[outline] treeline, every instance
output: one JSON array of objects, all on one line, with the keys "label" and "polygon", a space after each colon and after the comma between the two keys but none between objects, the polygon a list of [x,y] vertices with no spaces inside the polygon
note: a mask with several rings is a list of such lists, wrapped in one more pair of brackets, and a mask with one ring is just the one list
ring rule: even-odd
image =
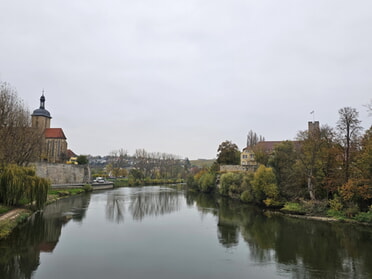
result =
[{"label": "treeline", "polygon": [[153,179],[148,177],[142,178],[136,178],[135,175],[129,174],[129,176],[125,178],[121,178],[109,179],[113,181],[114,185],[114,187],[124,187],[141,186],[162,185],[167,185],[183,183],[185,179],[179,178],[181,179],[172,178],[174,179],[167,179],[155,178]]},{"label": "treeline", "polygon": [[[273,150],[264,150],[260,144],[251,145],[255,155],[255,159],[259,166],[254,173],[219,173],[215,165],[209,169],[203,170],[188,179],[189,186],[204,192],[217,191],[221,194],[244,201],[268,206],[283,207],[288,210],[314,214],[322,212],[326,212],[330,215],[342,218],[347,217],[354,217],[372,220],[372,127],[363,133],[357,111],[349,106],[339,110],[339,119],[335,128],[325,125],[320,127],[315,125],[309,130],[299,132],[295,141],[284,141],[276,145]],[[223,144],[229,147],[229,151],[234,153],[235,158],[238,151],[233,144]],[[219,149],[219,155],[227,158],[225,150]]]},{"label": "treeline", "polygon": [[46,201],[47,197],[47,191],[49,187],[49,182],[42,178],[37,177],[33,168],[27,167],[28,163],[35,160],[40,157],[41,151],[42,135],[40,131],[31,127],[31,118],[29,110],[24,106],[22,101],[18,97],[16,91],[10,87],[7,83],[0,82],[0,203],[11,206],[23,204],[33,205],[37,208],[42,208]]},{"label": "treeline", "polygon": [[166,153],[154,152],[148,152],[143,149],[137,149],[133,156],[128,155],[127,151],[121,148],[120,150],[111,152],[107,159],[108,163],[100,172],[96,172],[96,176],[105,176],[117,178],[121,178],[125,177],[127,179],[120,179],[129,185],[146,185],[152,181],[151,183],[159,182],[161,184],[166,184],[177,181],[181,181],[188,175],[191,164],[187,158],[183,159],[176,155]]}]

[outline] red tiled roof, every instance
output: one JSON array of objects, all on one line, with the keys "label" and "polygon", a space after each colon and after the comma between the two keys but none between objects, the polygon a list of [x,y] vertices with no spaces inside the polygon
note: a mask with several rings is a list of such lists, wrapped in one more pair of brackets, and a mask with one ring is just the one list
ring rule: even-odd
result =
[{"label": "red tiled roof", "polygon": [[64,139],[66,139],[66,137],[62,129],[63,128],[46,128],[44,132],[45,139],[46,138]]},{"label": "red tiled roof", "polygon": [[76,155],[72,150],[68,149],[67,152],[67,157],[71,158],[72,157],[77,157],[77,153]]},{"label": "red tiled roof", "polygon": [[256,147],[257,147],[267,152],[270,152],[274,150],[275,146],[283,142],[281,141],[262,141],[258,143],[257,143]]},{"label": "red tiled roof", "polygon": [[[274,150],[276,146],[277,145],[282,143],[286,141],[263,141],[256,144],[255,148],[258,148],[266,152],[270,152],[274,151]],[[295,148],[298,149],[301,147],[301,142],[297,141],[288,141],[293,143]]]}]

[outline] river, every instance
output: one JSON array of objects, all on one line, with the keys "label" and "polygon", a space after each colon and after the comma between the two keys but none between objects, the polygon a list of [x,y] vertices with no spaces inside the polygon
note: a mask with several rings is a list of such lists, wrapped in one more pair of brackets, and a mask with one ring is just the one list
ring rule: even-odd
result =
[{"label": "river", "polygon": [[209,278],[213,279],[254,278],[372,278],[372,228],[367,226],[304,220],[277,215],[227,199],[189,192],[171,187],[151,186],[152,187],[123,188],[77,196],[61,200],[46,207],[44,211],[35,215],[12,233],[8,239],[0,241],[0,278],[20,278],[50,279],[67,278],[92,279],[99,278],[158,279]]}]

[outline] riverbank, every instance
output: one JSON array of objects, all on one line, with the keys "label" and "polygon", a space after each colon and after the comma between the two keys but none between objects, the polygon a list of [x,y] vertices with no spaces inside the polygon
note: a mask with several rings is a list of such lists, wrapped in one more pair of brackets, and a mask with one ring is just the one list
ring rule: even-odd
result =
[{"label": "riverbank", "polygon": [[[26,207],[18,208],[12,208],[4,206],[0,204],[0,240],[5,238],[19,225],[24,222],[35,212],[30,209]],[[58,190],[56,189],[49,190],[47,198],[46,205],[53,203],[61,199],[66,198],[84,193],[91,191],[91,189],[87,187],[83,188],[79,188],[63,189]]]},{"label": "riverbank", "polygon": [[0,216],[0,239],[6,238],[17,226],[25,221],[28,217],[32,215],[33,211],[23,208],[14,208],[1,215]]},{"label": "riverbank", "polygon": [[[15,228],[33,214],[32,210],[25,208],[12,208],[4,209],[5,207],[0,205],[0,226],[0,239],[6,238],[12,231]],[[278,214],[289,217],[294,218],[320,221],[327,222],[341,222],[372,226],[372,223],[365,222],[361,222],[354,219],[346,218],[342,218],[330,217],[315,215],[311,215],[300,213],[297,214],[292,212],[288,212],[275,210],[271,210],[268,208],[264,210],[271,214]],[[50,190],[48,194],[46,205],[56,202],[58,200],[70,197],[91,191],[93,190],[85,186],[85,188]],[[237,202],[242,202],[231,198],[229,199],[234,200]]]},{"label": "riverbank", "polygon": [[[226,274],[239,278],[249,277],[256,278],[260,275],[266,278],[299,277],[319,278],[329,276],[367,278],[366,274],[372,274],[372,269],[368,263],[372,232],[370,228],[340,223],[331,223],[297,219],[273,215],[262,208],[233,201],[218,195],[208,195],[162,186],[116,188],[112,191],[102,191],[79,195],[61,200],[45,208],[42,214],[34,214],[28,221],[21,225],[6,239],[1,241],[3,270],[0,274],[5,278],[26,277],[30,274],[35,278],[74,278],[85,277],[89,278],[116,277],[140,273],[140,277],[173,278],[182,273],[187,278],[202,278],[206,275],[215,279],[226,278]],[[146,255],[139,261],[133,257],[133,253]],[[196,271],[191,273],[185,263],[191,264]],[[110,266],[110,272],[102,270],[102,266]],[[98,267],[94,271],[81,266]],[[76,260],[80,261],[78,265],[70,264]],[[349,267],[358,262],[354,270]],[[92,254],[92,249],[100,252]],[[141,242],[137,241],[140,232]],[[257,269],[252,274],[252,268]]]},{"label": "riverbank", "polygon": [[109,181],[113,183],[114,187],[136,187],[141,186],[160,185],[164,185],[181,184],[186,182],[182,179],[152,179],[148,178],[140,179],[124,178],[121,178],[117,179],[109,179]]}]

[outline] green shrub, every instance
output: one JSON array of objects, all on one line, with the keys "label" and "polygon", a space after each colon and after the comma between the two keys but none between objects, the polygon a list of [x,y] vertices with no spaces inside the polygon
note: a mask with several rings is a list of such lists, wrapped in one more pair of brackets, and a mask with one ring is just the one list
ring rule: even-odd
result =
[{"label": "green shrub", "polygon": [[229,188],[228,194],[229,196],[230,197],[234,199],[239,199],[241,194],[241,190],[240,186],[236,185],[237,184],[232,184]]},{"label": "green shrub", "polygon": [[271,200],[276,201],[279,195],[279,190],[276,182],[276,178],[272,168],[268,168],[261,164],[255,173],[252,182],[252,187],[254,195],[256,201],[260,203],[264,202],[264,200]]},{"label": "green shrub", "polygon": [[240,196],[241,192],[242,192],[240,188],[240,187],[242,183],[242,174],[229,172],[230,173],[225,173],[221,175],[219,193],[222,195],[227,196],[229,195],[233,197]]},{"label": "green shrub", "polygon": [[302,200],[300,204],[306,213],[306,214],[313,215],[326,215],[326,214],[328,207],[328,202],[327,200],[319,201],[312,200],[306,201],[307,200]]},{"label": "green shrub", "polygon": [[191,175],[187,177],[186,182],[187,187],[191,188],[192,189],[197,189],[198,187],[197,182],[194,177],[195,176]]},{"label": "green shrub", "polygon": [[254,197],[251,191],[250,190],[246,190],[241,194],[240,199],[242,202],[251,203],[254,201]]},{"label": "green shrub", "polygon": [[300,203],[292,202],[286,202],[281,210],[281,211],[289,213],[298,214],[303,214],[305,213],[305,209],[303,207]]},{"label": "green shrub", "polygon": [[272,207],[279,208],[283,206],[283,203],[281,201],[274,199],[268,198],[264,200],[263,199],[263,203],[268,207]]},{"label": "green shrub", "polygon": [[343,208],[343,203],[342,205],[341,198],[337,195],[336,194],[332,200],[329,200],[330,209],[335,211],[339,211],[341,212]]},{"label": "green shrub", "polygon": [[254,174],[252,173],[245,173],[242,178],[242,182],[240,187],[242,192],[246,191],[247,190],[252,190],[252,185],[251,183],[254,177]]},{"label": "green shrub", "polygon": [[83,188],[85,192],[89,192],[93,191],[93,188],[91,184],[85,184],[83,187]]},{"label": "green shrub", "polygon": [[354,218],[356,220],[360,222],[363,222],[372,223],[372,212],[371,210],[367,212],[361,212],[357,214]]},{"label": "green shrub", "polygon": [[215,188],[215,175],[214,175],[210,173],[205,173],[200,177],[199,182],[200,191],[205,192],[212,192]]},{"label": "green shrub", "polygon": [[335,218],[340,220],[344,220],[346,218],[343,212],[342,211],[338,211],[333,209],[329,209],[327,212],[327,216]]},{"label": "green shrub", "polygon": [[349,218],[351,218],[355,216],[360,212],[359,207],[355,204],[351,204],[349,205],[344,210],[344,214]]},{"label": "green shrub", "polygon": [[115,179],[111,181],[114,183],[114,187],[123,187],[128,186],[129,182],[128,184],[128,180],[127,178],[124,178],[120,179]]}]

